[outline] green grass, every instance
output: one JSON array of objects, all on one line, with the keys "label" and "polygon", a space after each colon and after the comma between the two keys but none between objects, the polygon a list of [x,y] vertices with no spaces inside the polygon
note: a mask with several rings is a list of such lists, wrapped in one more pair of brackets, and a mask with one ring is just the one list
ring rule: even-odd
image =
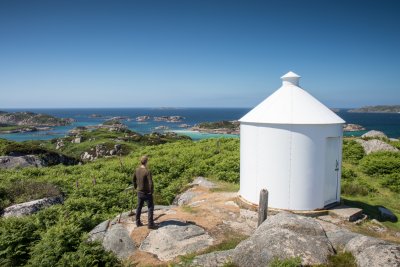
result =
[{"label": "green grass", "polygon": [[315,267],[357,267],[356,261],[353,255],[349,252],[339,252],[338,254],[332,255],[328,257],[328,264],[318,265]]},{"label": "green grass", "polygon": [[282,259],[276,258],[271,261],[268,265],[268,267],[297,267],[301,266],[301,258],[299,257],[292,257],[294,258]]}]

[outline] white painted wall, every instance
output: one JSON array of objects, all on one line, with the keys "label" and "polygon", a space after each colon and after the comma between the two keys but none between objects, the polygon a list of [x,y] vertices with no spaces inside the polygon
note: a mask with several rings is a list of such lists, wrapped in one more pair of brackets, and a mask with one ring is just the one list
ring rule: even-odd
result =
[{"label": "white painted wall", "polygon": [[[258,204],[260,190],[266,188],[269,192],[269,207],[294,210],[312,210],[324,207],[324,190],[326,167],[326,138],[331,137],[339,137],[342,141],[342,124],[315,125],[299,124],[274,124],[241,122],[241,145],[240,156],[241,160],[240,179],[240,195],[249,202]],[[341,165],[341,152],[338,153],[339,161]],[[337,196],[337,202],[340,198],[340,189]]]}]

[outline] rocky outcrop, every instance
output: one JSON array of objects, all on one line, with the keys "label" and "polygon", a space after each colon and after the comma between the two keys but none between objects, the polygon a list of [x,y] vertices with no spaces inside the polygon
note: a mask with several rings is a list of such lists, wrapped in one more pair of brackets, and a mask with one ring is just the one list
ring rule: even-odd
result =
[{"label": "rocky outcrop", "polygon": [[83,152],[81,155],[81,159],[85,161],[92,161],[99,158],[117,155],[121,153],[122,149],[122,148],[121,144],[114,144],[111,149],[110,145],[103,144],[98,144],[93,148],[88,151]]},{"label": "rocky outcrop", "polygon": [[394,244],[378,239],[370,237],[360,235],[351,239],[345,246],[345,251],[351,252],[355,258],[358,266],[363,267],[386,266],[400,266],[400,244]]},{"label": "rocky outcrop", "polygon": [[235,249],[232,258],[234,263],[240,266],[267,266],[274,258],[278,258],[282,259],[299,256],[302,260],[302,264],[309,265],[323,264],[327,262],[329,255],[333,255],[334,251],[321,225],[315,219],[300,216],[285,212],[282,212],[278,214],[270,217],[262,224],[259,227],[251,237],[246,240],[241,242]]},{"label": "rocky outcrop", "polygon": [[115,224],[110,230],[105,233],[104,238],[102,243],[104,248],[108,251],[112,251],[120,260],[125,259],[135,251],[136,249],[135,245],[132,239],[130,238],[129,233],[124,226],[120,224]]},{"label": "rocky outcrop", "polygon": [[173,204],[176,205],[181,206],[186,205],[191,202],[193,198],[199,195],[199,193],[191,190],[190,189],[179,195],[174,199]]},{"label": "rocky outcrop", "polygon": [[191,184],[189,185],[194,186],[201,186],[209,189],[217,187],[216,184],[210,181],[203,177],[199,176],[200,177],[195,178]]},{"label": "rocky outcrop", "polygon": [[159,229],[152,231],[142,243],[140,247],[141,250],[154,254],[162,261],[166,261],[171,260],[180,255],[185,255],[190,253],[199,251],[208,247],[213,243],[213,239],[206,233],[204,229],[196,225],[190,224],[184,222],[171,220],[161,223]]},{"label": "rocky outcrop", "polygon": [[9,207],[5,208],[2,215],[4,217],[20,217],[26,215],[30,215],[37,212],[42,209],[49,207],[56,204],[60,204],[63,202],[63,198],[60,195],[56,197],[45,198],[41,199],[32,201],[14,205]]},{"label": "rocky outcrop", "polygon": [[63,139],[58,139],[56,143],[56,150],[58,150],[62,149],[65,145]]},{"label": "rocky outcrop", "polygon": [[357,124],[344,124],[343,127],[343,131],[347,132],[360,131],[362,131],[366,129],[362,126]]},{"label": "rocky outcrop", "polygon": [[380,140],[376,139],[368,140],[356,139],[355,141],[359,143],[363,148],[366,154],[369,154],[374,152],[383,151],[389,151],[398,152],[399,150],[391,145],[388,144]]},{"label": "rocky outcrop", "polygon": [[41,167],[46,165],[44,161],[38,156],[34,155],[26,155],[24,156],[0,156],[0,168],[7,169],[19,168],[34,167]]},{"label": "rocky outcrop", "polygon": [[382,133],[384,132],[373,130],[370,131],[366,133],[361,136],[363,138],[387,138],[386,134]]}]

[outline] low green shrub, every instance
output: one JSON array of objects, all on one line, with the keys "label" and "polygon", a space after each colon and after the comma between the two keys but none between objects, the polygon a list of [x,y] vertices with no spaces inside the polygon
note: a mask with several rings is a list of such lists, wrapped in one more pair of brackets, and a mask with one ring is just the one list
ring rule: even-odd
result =
[{"label": "low green shrub", "polygon": [[65,253],[72,252],[76,252],[80,246],[81,240],[82,230],[78,226],[71,224],[61,223],[51,227],[41,236],[41,240],[34,245],[30,253],[31,257],[27,265],[36,266],[49,267],[56,266]]},{"label": "low green shrub", "polygon": [[342,153],[343,157],[343,161],[348,163],[357,164],[365,155],[364,149],[363,148],[360,144],[353,140],[348,140],[344,139],[343,142],[343,151]]},{"label": "low green shrub", "polygon": [[58,266],[83,267],[81,266],[90,267],[118,267],[122,266],[122,265],[113,253],[108,251],[104,251],[104,250],[101,244],[97,242],[91,243],[83,241],[75,252],[67,252],[63,254],[61,258],[58,262]]},{"label": "low green shrub", "polygon": [[[52,184],[47,182],[43,182],[28,180],[16,180],[11,183],[7,186],[0,189],[0,196],[1,200],[9,205],[14,204],[30,201],[47,197],[61,196],[61,192],[58,187]],[[33,172],[34,172],[38,169],[34,169]]]},{"label": "low green shrub", "polygon": [[347,180],[353,180],[357,178],[357,174],[356,173],[353,169],[349,169],[343,166],[342,167],[342,176],[341,174],[342,179]]},{"label": "low green shrub", "polygon": [[400,153],[396,152],[383,151],[379,152],[372,153],[364,157],[360,162],[360,167],[363,172],[369,175],[373,176],[377,176],[395,173],[400,173]]},{"label": "low green shrub", "polygon": [[369,184],[363,181],[359,180],[357,181],[343,181],[341,185],[341,190],[342,194],[347,195],[354,196],[358,195],[361,196],[365,196],[376,193],[377,191],[376,189]]},{"label": "low green shrub", "polygon": [[31,251],[31,247],[33,243],[39,239],[39,235],[37,231],[37,226],[36,226],[32,217],[24,217],[22,218],[8,218],[0,220],[0,266],[21,266],[25,264],[29,258],[29,254]]},{"label": "low green shrub", "polygon": [[390,190],[397,193],[400,193],[400,173],[391,173],[393,174],[386,175],[382,177],[381,185],[388,188]]},{"label": "low green shrub", "polygon": [[300,257],[294,257],[292,258],[284,259],[274,258],[268,265],[268,267],[297,267],[302,266],[302,262]]},{"label": "low green shrub", "polygon": [[340,252],[336,254],[328,256],[328,263],[324,265],[321,265],[321,267],[357,267],[356,261],[353,255],[349,252]]}]

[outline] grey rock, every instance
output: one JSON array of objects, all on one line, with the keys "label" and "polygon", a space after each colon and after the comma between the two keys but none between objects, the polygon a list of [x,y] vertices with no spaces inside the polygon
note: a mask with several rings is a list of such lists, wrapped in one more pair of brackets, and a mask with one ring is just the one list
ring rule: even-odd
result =
[{"label": "grey rock", "polygon": [[81,158],[83,160],[87,160],[91,161],[95,159],[95,157],[91,154],[87,152],[83,152],[85,153],[82,153]]},{"label": "grey rock", "polygon": [[370,130],[372,131],[369,131],[361,136],[361,137],[366,138],[387,138],[386,134],[382,133],[384,132],[374,130]]},{"label": "grey rock", "polygon": [[223,265],[232,261],[233,249],[232,250],[220,251],[210,253],[201,255],[194,258],[190,266],[197,267],[197,266],[206,267],[218,267],[225,266]]},{"label": "grey rock", "polygon": [[192,199],[198,195],[198,193],[189,190],[179,195],[174,199],[173,204],[176,205],[180,206],[187,205]]},{"label": "grey rock", "polygon": [[378,210],[380,214],[380,216],[382,220],[386,220],[394,222],[397,222],[398,218],[397,217],[393,212],[388,209],[384,207],[378,207]]},{"label": "grey rock", "polygon": [[88,240],[93,242],[94,241],[98,241],[102,242],[108,229],[110,222],[110,220],[106,220],[98,225],[93,229],[89,232],[89,236]]},{"label": "grey rock", "polygon": [[195,185],[201,186],[207,188],[215,188],[216,186],[216,184],[207,180],[206,178],[202,177],[197,177],[191,184],[192,186]]},{"label": "grey rock", "polygon": [[62,139],[59,139],[58,141],[57,139],[56,148],[58,150],[65,146],[64,141]]},{"label": "grey rock", "polygon": [[114,148],[117,152],[121,150],[122,147],[121,144],[116,144],[115,143]]},{"label": "grey rock", "polygon": [[46,166],[45,162],[37,156],[35,155],[27,155],[25,156],[0,156],[0,168],[7,169],[18,168],[35,167],[39,167]]},{"label": "grey rock", "polygon": [[4,217],[19,217],[27,215],[30,215],[39,211],[44,208],[49,207],[56,204],[60,204],[63,202],[63,198],[61,196],[57,196],[55,197],[45,198],[24,203],[18,204],[5,208],[2,215]]},{"label": "grey rock", "polygon": [[360,143],[364,150],[366,154],[368,154],[379,151],[387,151],[398,152],[399,150],[391,145],[384,142],[380,140],[376,139],[368,140],[356,139],[356,142]]},{"label": "grey rock", "polygon": [[103,157],[107,155],[108,153],[109,155],[106,145],[102,144],[97,144],[99,145],[96,145],[95,149],[95,153],[96,157]]},{"label": "grey rock", "polygon": [[359,254],[355,257],[357,262],[358,266],[363,267],[376,267],[374,266],[387,267],[400,266],[400,245],[391,245],[383,245],[375,247],[370,247],[366,249]]},{"label": "grey rock", "polygon": [[151,231],[147,238],[142,243],[140,247],[141,250],[157,255],[158,258],[163,261],[168,261],[173,259],[177,256],[199,251],[211,245],[213,240],[205,231],[204,229],[198,226],[179,221],[171,220],[169,221],[161,222],[159,229]]},{"label": "grey rock", "polygon": [[239,266],[266,266],[275,258],[283,259],[298,256],[302,258],[302,264],[307,265],[325,264],[329,255],[333,255],[334,251],[321,225],[315,220],[311,218],[303,217],[285,212],[282,212],[274,216],[270,216],[264,223],[260,225],[251,237],[241,242],[235,249],[232,258],[234,263]]},{"label": "grey rock", "polygon": [[345,247],[345,250],[351,252],[355,258],[358,266],[362,267],[385,266],[400,266],[400,245],[391,243],[378,239],[370,237],[364,236],[360,236],[352,239],[349,242]]},{"label": "grey rock", "polygon": [[82,137],[78,137],[74,138],[71,142],[71,143],[75,143],[78,144],[82,142],[83,141]]},{"label": "grey rock", "polygon": [[386,241],[371,237],[367,236],[360,235],[360,236],[353,238],[349,241],[345,247],[345,251],[349,251],[350,252],[355,256],[357,255],[367,248],[375,246],[389,244]]},{"label": "grey rock", "polygon": [[132,239],[130,238],[129,233],[123,225],[119,224],[114,224],[106,233],[103,240],[103,247],[108,251],[112,251],[118,258],[122,260],[128,258],[136,249],[135,245]]},{"label": "grey rock", "polygon": [[344,249],[348,242],[352,239],[361,235],[354,233],[344,229],[337,230],[339,231],[326,232],[326,234],[333,247],[336,251],[340,251]]}]

